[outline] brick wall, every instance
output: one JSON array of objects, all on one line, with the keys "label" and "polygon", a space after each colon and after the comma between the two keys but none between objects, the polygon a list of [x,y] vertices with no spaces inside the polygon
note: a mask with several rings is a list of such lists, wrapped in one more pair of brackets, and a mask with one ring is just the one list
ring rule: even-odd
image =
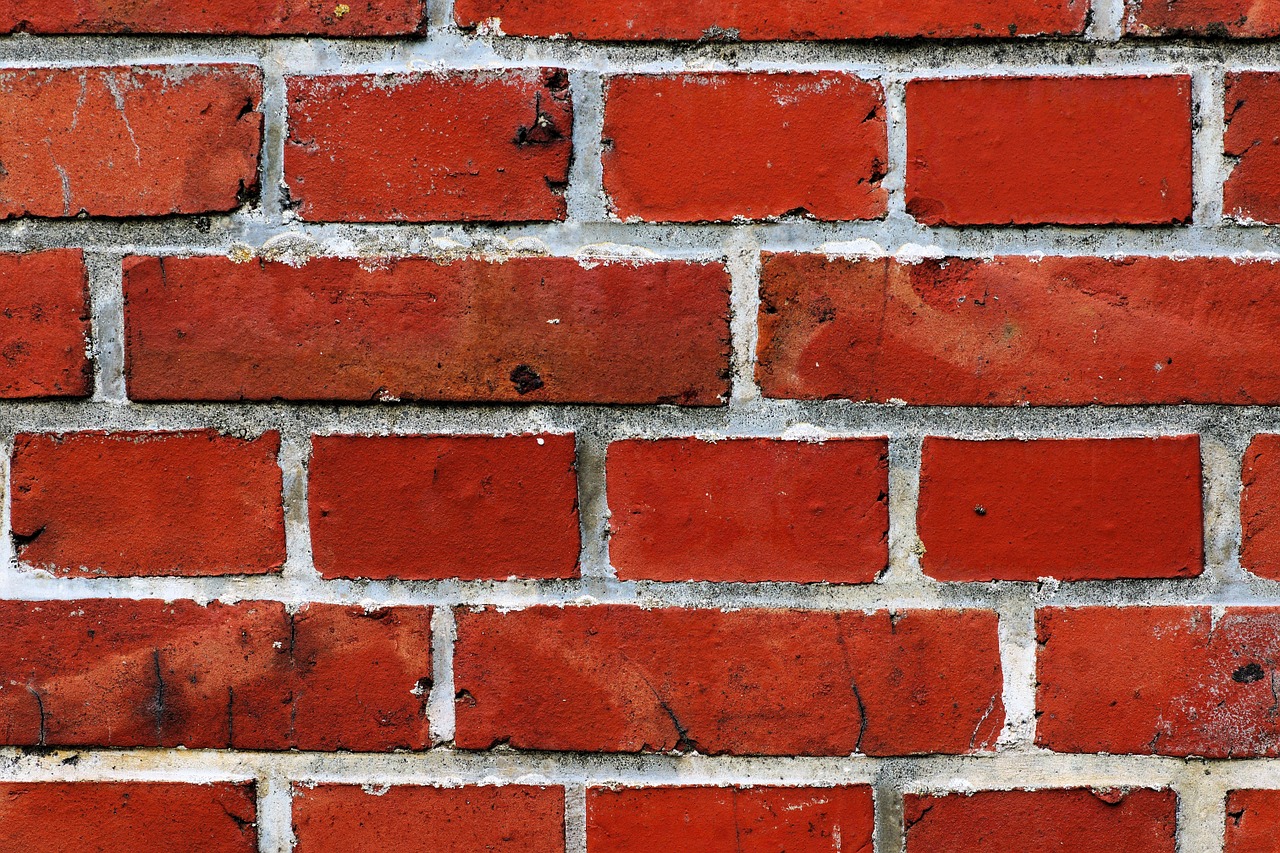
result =
[{"label": "brick wall", "polygon": [[735,851],[1247,853],[1280,847],[1280,253],[1280,2],[1231,0],[805,0],[207,0],[0,0],[0,535],[0,850],[575,852]]}]

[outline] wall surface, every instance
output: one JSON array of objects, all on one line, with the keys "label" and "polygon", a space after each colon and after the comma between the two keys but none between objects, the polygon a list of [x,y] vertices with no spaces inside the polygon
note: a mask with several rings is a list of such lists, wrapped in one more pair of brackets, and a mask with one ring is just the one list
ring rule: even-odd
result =
[{"label": "wall surface", "polygon": [[589,0],[0,0],[0,550],[0,849],[30,851],[713,851],[1118,851],[1280,851],[1280,523],[1280,41],[1280,3],[1264,0]]}]

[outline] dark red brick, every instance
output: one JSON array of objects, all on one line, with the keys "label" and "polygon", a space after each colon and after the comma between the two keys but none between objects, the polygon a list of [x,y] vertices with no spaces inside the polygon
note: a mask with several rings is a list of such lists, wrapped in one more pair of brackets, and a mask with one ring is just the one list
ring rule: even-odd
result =
[{"label": "dark red brick", "polygon": [[1215,615],[1209,607],[1173,607],[1049,609],[1038,612],[1037,744],[1057,752],[1167,755],[1224,758],[1280,755],[1280,722],[1274,713],[1280,643],[1280,608],[1229,607]]},{"label": "dark red brick", "polygon": [[1156,77],[1005,77],[917,80],[907,83],[907,131],[906,202],[908,211],[924,224],[1160,224],[1189,222],[1193,209],[1191,79],[1187,76]]},{"label": "dark red brick", "polygon": [[774,218],[798,212],[819,220],[877,219],[886,213],[887,193],[881,185],[887,162],[887,138],[881,85],[845,73],[753,74],[735,73],[625,76],[614,78],[606,84],[604,186],[618,218],[683,222]]},{"label": "dark red brick", "polygon": [[30,853],[115,853],[119,851],[165,851],[169,853],[253,853],[257,851],[255,790],[252,783],[191,784],[140,782],[11,782],[0,784],[0,849]]},{"label": "dark red brick", "polygon": [[700,40],[705,38],[748,41],[888,38],[1007,38],[1017,35],[1081,34],[1084,29],[1088,5],[1080,0],[985,0],[979,4],[965,0],[924,0],[903,4],[890,4],[873,0],[622,0],[603,5],[595,0],[565,0],[556,4],[533,0],[455,0],[455,18],[462,27],[475,27],[496,21],[500,30],[510,35],[547,36],[563,35],[592,40]]},{"label": "dark red brick", "polygon": [[832,440],[818,443],[757,439],[711,441],[671,439],[622,441],[609,446],[607,487],[611,514],[610,558],[620,578],[668,581],[694,580],[740,582],[765,581],[871,583],[887,566],[888,501],[888,447],[885,439]]},{"label": "dark red brick", "polygon": [[818,788],[751,787],[747,788],[713,787],[593,788],[587,790],[587,850],[591,853],[647,853],[656,849],[673,853],[827,853],[831,851],[873,853],[874,805],[869,785]]},{"label": "dark red brick", "polygon": [[463,749],[486,749],[502,742],[518,749],[624,752],[695,750],[703,754],[848,755],[968,754],[990,749],[1004,724],[996,614],[987,611],[817,612],[782,610],[723,611],[602,605],[586,607],[538,607],[512,612],[458,609],[455,656],[456,744]]},{"label": "dark red brick", "polygon": [[763,261],[757,377],[766,396],[778,398],[839,399],[938,405],[1057,405],[1173,403],[1277,404],[1280,400],[1280,367],[1272,357],[1275,327],[1280,326],[1280,266],[1273,262],[1215,258],[999,257],[985,260],[956,258],[909,263],[886,259],[829,259],[819,255],[767,255]]},{"label": "dark red brick", "polygon": [[1243,465],[1243,488],[1241,500],[1242,542],[1241,563],[1248,571],[1273,580],[1280,579],[1280,435],[1259,435],[1253,439],[1245,454]]},{"label": "dark red brick", "polygon": [[1199,436],[1153,438],[969,441],[935,438],[924,439],[917,532],[925,549],[921,562],[926,574],[943,581],[1035,580],[1044,576],[1065,580],[1193,576],[1203,569],[1203,536]]},{"label": "dark red brick", "polygon": [[278,571],[285,561],[281,472],[278,465],[279,437],[274,431],[249,441],[206,430],[184,433],[77,433],[61,435],[18,434],[11,471],[12,527],[21,563],[60,574],[122,576],[260,574]]},{"label": "dark red brick", "polygon": [[349,853],[353,851],[395,850],[404,853],[445,853],[453,851],[487,851],[491,853],[563,853],[565,845],[563,788],[521,785],[452,787],[448,788],[398,785],[371,793],[364,785],[335,785],[294,786],[293,824],[297,853]]},{"label": "dark red brick", "polygon": [[1032,851],[1070,850],[1074,853],[1176,853],[1177,795],[1169,790],[1076,789],[996,791],[945,795],[906,795],[904,805],[906,832],[905,853],[1028,853]]},{"label": "dark red brick", "polygon": [[[1224,185],[1224,212],[1227,216],[1246,221],[1269,223],[1280,222],[1280,123],[1276,116],[1280,110],[1280,72],[1237,72],[1226,75],[1224,151],[1227,155],[1238,159]],[[1276,19],[1280,22],[1280,5]]]},{"label": "dark red brick", "polygon": [[236,264],[225,258],[126,258],[125,262],[126,350],[129,395],[136,400],[327,400],[361,402],[392,399],[448,401],[719,404],[728,391],[728,275],[722,265],[684,262],[582,264],[570,258],[521,258],[503,262],[402,260],[371,267],[354,260],[316,259],[300,268],[274,263]]},{"label": "dark red brick", "polygon": [[98,68],[33,68],[0,70],[0,124],[7,130],[0,138],[0,220],[24,216],[64,218],[83,214],[108,217],[152,216],[231,211],[258,187],[258,161],[262,132],[262,75],[256,67],[236,65],[193,65]]},{"label": "dark red brick", "polygon": [[196,4],[187,0],[145,0],[121,3],[117,0],[6,0],[0,7],[0,32],[59,33],[145,33],[180,34],[376,36],[405,35],[421,32],[425,26],[425,0],[347,0],[341,4],[330,0],[202,0]]},{"label": "dark red brick", "polygon": [[1268,38],[1280,35],[1280,3],[1272,0],[1144,0],[1128,0],[1126,11],[1126,32],[1131,35],[1148,36],[1189,35],[1193,36],[1253,38]]},{"label": "dark red brick", "polygon": [[518,221],[563,219],[566,213],[565,190],[572,151],[572,105],[566,71],[546,69],[331,77],[292,77],[288,79],[289,133],[285,150],[285,174],[292,199],[303,219],[360,222],[480,220]]},{"label": "dark red brick", "polygon": [[6,626],[0,646],[0,743],[18,746],[162,747],[376,751],[428,747],[425,688],[430,688],[430,609],[403,607],[371,611],[316,603],[292,616],[277,602],[244,602],[233,605],[111,599],[43,602],[0,601],[0,623]]},{"label": "dark red brick", "polygon": [[93,390],[93,370],[87,354],[90,336],[88,282],[82,251],[77,250],[52,250],[25,254],[0,254],[0,399],[87,397]]},{"label": "dark red brick", "polygon": [[1276,853],[1280,848],[1280,836],[1276,833],[1280,825],[1280,790],[1236,790],[1228,793],[1226,804],[1227,819],[1225,853]]},{"label": "dark red brick", "polygon": [[576,577],[580,547],[574,436],[568,435],[523,436],[404,436],[382,437],[341,436],[315,437],[310,467],[308,503],[316,568],[326,577],[507,579]]}]

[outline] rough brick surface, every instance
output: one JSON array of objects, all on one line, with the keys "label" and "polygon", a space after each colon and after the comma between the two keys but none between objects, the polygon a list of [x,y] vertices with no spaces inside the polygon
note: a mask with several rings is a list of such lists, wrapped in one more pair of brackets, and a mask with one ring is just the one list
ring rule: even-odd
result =
[{"label": "rough brick surface", "polygon": [[91,393],[93,384],[92,366],[87,355],[89,336],[89,295],[83,253],[78,250],[54,250],[25,254],[0,254],[0,399],[82,397]]},{"label": "rough brick surface", "polygon": [[590,853],[646,853],[655,849],[675,853],[826,853],[833,850],[851,853],[872,853],[874,822],[873,797],[870,786],[844,786],[824,788],[789,788],[764,786],[747,788],[719,787],[591,788],[587,792],[587,848]]},{"label": "rough brick surface", "polygon": [[232,65],[195,65],[103,68],[35,68],[0,70],[0,122],[7,130],[0,138],[0,220],[24,216],[63,218],[84,214],[109,217],[156,216],[233,210],[257,191],[262,122],[259,106],[262,90],[261,72],[255,67]]},{"label": "rough brick surface", "polygon": [[404,260],[369,269],[352,260],[316,259],[300,268],[274,263],[235,264],[224,258],[133,258],[125,260],[126,354],[130,398],[141,400],[341,400],[412,399],[458,401],[718,404],[728,390],[728,277],[722,265],[687,262],[588,264],[565,258],[508,259],[504,262]]},{"label": "rough brick surface", "polygon": [[1266,38],[1280,35],[1280,5],[1273,0],[1179,0],[1172,2],[1165,0],[1127,0],[1126,30],[1130,35],[1150,36],[1189,35],[1215,37]]},{"label": "rough brick surface", "polygon": [[255,827],[256,805],[253,783],[177,784],[173,783],[63,782],[38,783],[8,782],[0,785],[0,849],[30,853],[114,853],[118,851],[167,851],[171,853],[254,853],[258,848]]},{"label": "rough brick surface", "polygon": [[1274,853],[1280,846],[1280,839],[1275,832],[1280,825],[1280,790],[1237,790],[1229,792],[1226,804],[1226,838],[1225,853]]},{"label": "rough brick surface", "polygon": [[1010,77],[916,80],[907,84],[907,130],[906,203],[908,211],[924,224],[1155,224],[1188,222],[1192,214],[1192,125],[1190,76],[1159,77]]},{"label": "rough brick surface", "polygon": [[481,750],[503,742],[515,748],[612,752],[695,750],[703,754],[815,755],[890,755],[981,752],[991,747],[1004,724],[995,614],[987,611],[809,612],[782,610],[684,610],[601,605],[592,607],[538,607],[506,613],[493,609],[457,611],[458,638],[454,657],[458,747]]},{"label": "rough brick surface", "polygon": [[572,150],[572,105],[566,71],[546,69],[539,71],[462,72],[401,76],[291,77],[288,82],[289,132],[285,153],[285,171],[291,197],[303,219],[363,222],[477,220],[521,221],[562,219],[566,211],[564,193]]},{"label": "rough brick surface", "polygon": [[293,822],[297,853],[348,853],[352,851],[396,850],[405,853],[447,853],[482,850],[488,853],[564,853],[564,833],[565,798],[563,788],[522,785],[449,787],[395,786],[379,792],[357,785],[295,786]]},{"label": "rough brick surface", "polygon": [[881,85],[846,74],[822,73],[748,74],[740,73],[626,76],[609,80],[605,94],[604,186],[618,218],[683,222],[761,219],[798,213],[822,220],[876,219],[886,213],[887,193],[880,185],[887,166],[887,138]]},{"label": "rough brick surface", "polygon": [[251,441],[202,430],[190,433],[80,433],[61,435],[20,434],[16,438],[11,473],[12,529],[20,562],[59,574],[124,576],[257,574],[279,571],[285,559],[281,472],[278,465],[279,435],[272,432]]},{"label": "rough brick surface", "polygon": [[925,549],[921,562],[926,574],[944,581],[1033,580],[1043,577],[1072,580],[1130,577],[1181,577],[1199,574],[1204,565],[1199,436],[1156,438],[970,441],[926,437],[923,448],[917,533]]},{"label": "rough brick surface", "polygon": [[201,605],[188,601],[81,600],[64,602],[1,602],[0,620],[7,628],[0,642],[0,743],[25,746],[165,747],[374,751],[423,747],[429,744],[423,687],[431,684],[429,608],[364,609],[315,604],[291,616],[276,602]]},{"label": "rough brick surface", "polygon": [[321,0],[205,0],[196,4],[185,0],[146,0],[124,3],[113,0],[7,0],[0,8],[0,32],[57,33],[144,33],[268,35],[311,34],[334,36],[381,36],[414,34],[425,27],[425,0],[352,0],[342,4]]},{"label": "rough brick surface", "polygon": [[905,795],[906,853],[1026,853],[1030,851],[1070,850],[1076,853],[1173,853],[1176,849],[1177,795],[1167,790],[1079,789],[987,791],[970,794],[934,795]]},{"label": "rough brick surface", "polygon": [[[1280,107],[1280,74],[1264,72],[1237,72],[1226,75],[1224,151],[1226,155],[1238,159],[1224,185],[1224,213],[1228,216],[1247,221],[1267,223],[1280,222],[1280,157],[1280,121],[1276,117]],[[1277,21],[1280,22],[1280,6],[1277,6]]]},{"label": "rough brick surface", "polygon": [[1048,609],[1038,613],[1037,744],[1059,752],[1106,752],[1116,754],[1194,755],[1215,758],[1280,755],[1280,724],[1275,715],[1277,650],[1280,645],[1280,609],[1261,607],[1227,608],[1216,615],[1209,607],[1156,607]]},{"label": "rough brick surface", "polygon": [[1243,486],[1241,501],[1242,540],[1241,563],[1247,570],[1273,580],[1280,579],[1280,435],[1261,435],[1254,438],[1245,453],[1242,476]]},{"label": "rough brick surface", "polygon": [[903,4],[872,0],[667,0],[623,0],[605,5],[591,0],[569,0],[554,5],[533,0],[455,0],[455,18],[464,27],[488,26],[513,35],[550,36],[564,35],[595,40],[681,40],[718,39],[756,41],[873,38],[879,37],[1004,38],[1018,35],[1082,33],[1088,6],[1079,0],[932,0]]},{"label": "rough brick surface", "polygon": [[316,568],[326,577],[507,579],[576,577],[580,547],[574,437],[570,435],[500,436],[319,437],[313,440],[308,503]]},{"label": "rough brick surface", "polygon": [[1058,405],[1168,403],[1274,404],[1280,401],[1280,371],[1271,357],[1273,330],[1280,320],[1280,265],[1269,261],[1240,261],[1227,258],[1189,258],[997,257],[989,260],[931,259],[911,264],[886,258],[838,259],[815,255],[767,255],[763,261],[757,377],[767,397],[858,400],[941,405]]},{"label": "rough brick surface", "polygon": [[609,446],[607,481],[611,518],[610,559],[622,579],[866,583],[874,580],[887,566],[888,504],[888,446],[886,440],[834,440],[821,443],[752,439],[710,442],[691,439],[621,441]]}]

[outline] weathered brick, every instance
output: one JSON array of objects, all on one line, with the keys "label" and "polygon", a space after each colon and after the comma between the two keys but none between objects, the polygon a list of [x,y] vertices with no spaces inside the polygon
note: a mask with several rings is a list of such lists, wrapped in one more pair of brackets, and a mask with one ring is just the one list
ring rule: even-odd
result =
[{"label": "weathered brick", "polygon": [[134,400],[335,400],[361,402],[392,399],[506,402],[657,403],[716,406],[728,392],[728,275],[722,265],[684,262],[582,264],[570,258],[518,258],[503,262],[411,260],[390,261],[373,268],[354,260],[315,259],[300,268],[278,263],[236,264],[225,258],[126,258],[126,366],[129,394]]},{"label": "weathered brick", "polygon": [[1083,33],[1088,6],[1081,0],[987,0],[977,3],[960,0],[924,0],[907,4],[890,4],[867,0],[621,0],[604,5],[592,0],[566,0],[554,4],[530,0],[455,0],[455,17],[460,26],[496,28],[509,35],[560,36],[598,40],[805,40],[887,38],[1007,38],[1019,35],[1062,35]]},{"label": "weathered brick", "polygon": [[1273,358],[1273,329],[1280,325],[1280,266],[1272,261],[1207,258],[998,257],[991,259],[928,259],[915,264],[884,258],[836,259],[819,255],[767,255],[763,261],[757,377],[767,397],[858,400],[940,405],[1049,405],[1194,403],[1273,404],[1280,402],[1280,367]]},{"label": "weathered brick", "polygon": [[186,0],[147,0],[123,3],[112,0],[6,0],[0,7],[0,33],[22,32],[46,34],[73,33],[143,33],[184,34],[382,36],[415,34],[425,29],[425,0],[350,0],[341,4],[325,0],[203,0],[197,4]]},{"label": "weathered brick", "polygon": [[887,193],[881,185],[887,162],[887,137],[881,84],[836,72],[807,73],[638,75],[612,78],[605,86],[604,186],[618,218],[683,222],[770,218],[799,213],[821,220],[875,219],[886,214]]},{"label": "weathered brick", "polygon": [[297,853],[347,853],[358,850],[394,850],[406,853],[443,853],[447,851],[487,851],[491,853],[564,853],[564,789],[524,785],[437,787],[397,785],[371,793],[365,786],[331,784],[314,786],[295,785],[293,801],[293,826]]},{"label": "weathered brick", "polygon": [[1280,579],[1280,435],[1259,435],[1252,440],[1245,454],[1242,475],[1241,518],[1242,524],[1241,565],[1249,571],[1273,580]]},{"label": "weathered brick", "polygon": [[588,607],[538,607],[512,612],[458,609],[455,655],[456,743],[462,749],[486,749],[501,742],[520,749],[620,752],[692,750],[705,754],[806,755],[972,753],[990,749],[1003,725],[1002,684],[995,614],[989,611],[809,612],[785,610],[722,611],[601,605]]},{"label": "weathered brick", "polygon": [[607,486],[611,513],[610,559],[622,579],[863,583],[872,582],[887,566],[888,501],[888,447],[885,439],[832,440],[820,443],[756,439],[711,441],[673,439],[621,441],[609,446]]},{"label": "weathered brick", "polygon": [[0,254],[0,399],[78,397],[89,396],[93,386],[92,366],[87,354],[90,333],[88,282],[82,251],[77,250],[53,250],[26,254]]},{"label": "weathered brick", "polygon": [[11,474],[12,528],[20,563],[59,574],[123,576],[256,574],[279,571],[285,559],[281,471],[276,461],[280,438],[274,431],[249,441],[206,430],[186,433],[127,433],[19,434],[16,438]]},{"label": "weathered brick", "polygon": [[1280,608],[1229,607],[1216,613],[1208,607],[1169,607],[1046,609],[1037,614],[1037,744],[1058,752],[1171,755],[1216,758],[1280,755],[1280,723],[1275,714],[1276,663],[1280,656]]},{"label": "weathered brick", "polygon": [[0,785],[0,849],[30,853],[107,853],[111,851],[166,851],[170,853],[253,853],[257,850],[255,789],[253,783],[224,783],[200,784],[124,782],[8,782]]},{"label": "weathered brick", "polygon": [[290,616],[278,602],[243,602],[235,605],[105,599],[49,602],[0,601],[0,623],[7,627],[0,641],[0,742],[10,746],[163,747],[372,751],[429,746],[424,688],[430,685],[430,609],[405,607],[373,610],[314,604]]},{"label": "weathered brick", "polygon": [[[1238,159],[1224,185],[1223,211],[1227,216],[1246,221],[1269,223],[1280,222],[1280,123],[1276,117],[1280,107],[1280,72],[1236,72],[1226,75],[1224,151],[1227,155]],[[1276,19],[1280,22],[1280,5]]]},{"label": "weathered brick", "polygon": [[364,75],[325,77],[292,77],[288,79],[289,133],[285,149],[285,175],[291,197],[303,219],[359,222],[479,220],[515,221],[563,219],[566,211],[565,190],[572,151],[572,109],[567,72],[545,69],[398,75]]},{"label": "weathered brick", "polygon": [[907,122],[906,201],[908,212],[928,225],[1019,224],[1160,224],[1189,222],[1193,209],[1191,79],[1187,76],[1155,77],[1002,77],[917,80],[907,83]]},{"label": "weathered brick", "polygon": [[1277,830],[1280,826],[1280,790],[1235,790],[1228,793],[1226,804],[1226,824],[1225,853],[1275,853],[1278,843]]},{"label": "weathered brick", "polygon": [[1272,0],[1139,0],[1126,0],[1126,32],[1131,35],[1146,36],[1190,35],[1215,37],[1268,38],[1280,35],[1280,3]]},{"label": "weathered brick", "polygon": [[193,65],[96,68],[33,68],[0,70],[0,125],[7,129],[0,137],[0,220],[24,216],[62,218],[80,215],[122,217],[231,211],[257,189],[262,120],[260,109],[262,74],[256,67],[235,65]]},{"label": "weathered brick", "polygon": [[1141,789],[1055,789],[1051,790],[986,791],[945,795],[906,795],[904,799],[905,853],[1027,853],[1031,851],[1070,850],[1079,853],[1174,853],[1176,846],[1177,798],[1173,791]]},{"label": "weathered brick", "polygon": [[654,850],[711,853],[826,853],[833,850],[854,853],[872,853],[875,811],[870,787],[865,785],[818,788],[757,786],[748,788],[714,787],[591,788],[587,792],[587,853],[647,853]]},{"label": "weathered brick", "polygon": [[1071,580],[1144,577],[1182,577],[1200,574],[1204,565],[1199,436],[1152,438],[967,441],[938,438],[924,439],[920,483],[918,534],[925,549],[921,559],[926,574],[944,581],[1034,580],[1043,577]]},{"label": "weathered brick", "polygon": [[521,436],[334,436],[314,438],[310,467],[308,501],[315,567],[326,577],[506,579],[576,577],[580,547],[574,437],[570,435]]}]

